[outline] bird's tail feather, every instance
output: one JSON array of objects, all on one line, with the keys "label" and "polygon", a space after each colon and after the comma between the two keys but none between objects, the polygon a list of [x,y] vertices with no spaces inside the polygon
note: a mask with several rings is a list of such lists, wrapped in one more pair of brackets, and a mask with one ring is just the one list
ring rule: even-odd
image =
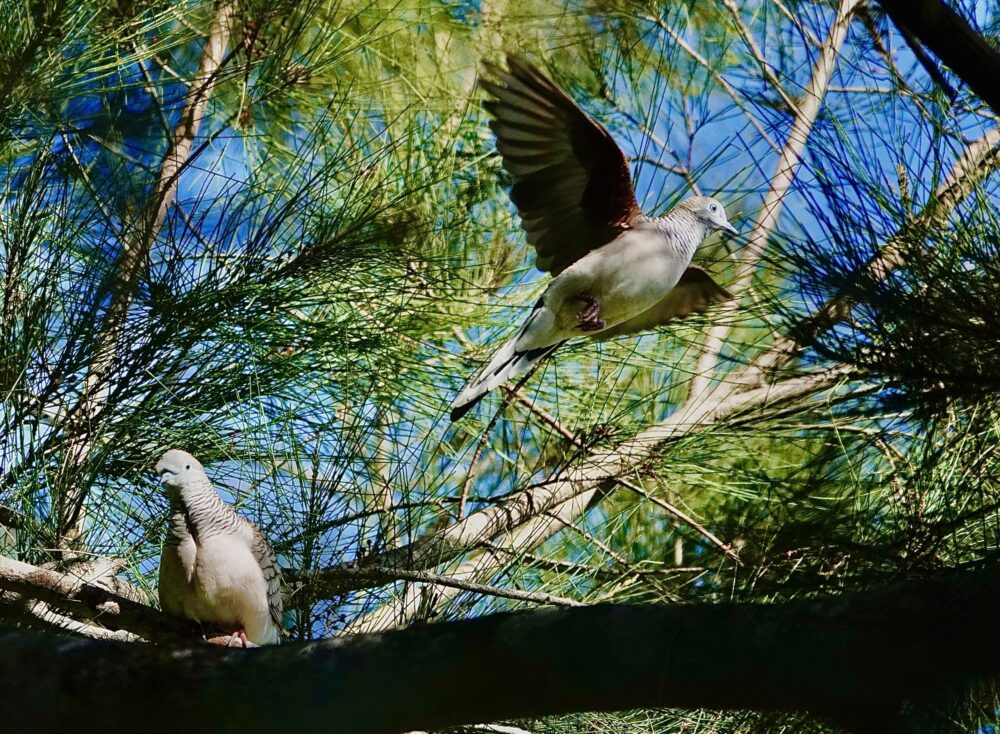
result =
[{"label": "bird's tail feather", "polygon": [[515,347],[520,333],[504,345],[493,357],[486,367],[466,385],[452,403],[451,420],[455,421],[461,418],[491,391],[511,379],[525,372],[560,346],[561,342],[549,346],[518,352]]}]

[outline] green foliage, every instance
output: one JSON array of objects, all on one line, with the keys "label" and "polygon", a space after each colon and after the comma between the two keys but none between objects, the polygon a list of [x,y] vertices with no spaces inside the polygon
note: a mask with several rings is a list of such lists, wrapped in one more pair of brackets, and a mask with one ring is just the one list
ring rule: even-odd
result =
[{"label": "green foliage", "polygon": [[[660,213],[695,188],[722,196],[744,232],[754,232],[780,154],[834,15],[828,3],[758,3],[732,14],[726,4],[485,0],[481,3],[351,0],[242,4],[178,193],[130,289],[122,269],[146,225],[155,187],[197,71],[216,4],[133,0],[42,3],[7,1],[9,21],[0,26],[0,299],[0,415],[5,552],[39,564],[73,550],[124,559],[124,575],[152,600],[166,503],[148,471],[161,451],[175,446],[195,452],[223,492],[267,532],[289,574],[287,627],[297,640],[429,619],[451,619],[533,604],[445,586],[340,582],[335,594],[320,592],[314,578],[343,564],[394,563],[500,587],[593,601],[772,601],[830,593],[990,560],[998,544],[997,215],[991,156],[961,196],[924,217],[957,158],[986,129],[974,101],[949,108],[917,68],[898,68],[887,48],[899,42],[877,18],[855,17],[777,225],[757,242],[760,259],[711,241],[697,258],[728,287],[747,265],[754,275],[736,310],[720,309],[661,332],[602,344],[572,343],[511,395],[495,397],[455,427],[446,424],[447,405],[462,382],[515,326],[543,288],[511,206],[475,82],[478,62],[514,50],[539,63],[623,143],[646,211]],[[574,476],[597,457],[618,456],[649,429],[661,430],[648,447],[593,487],[568,518],[550,506],[458,547],[437,541],[467,518]],[[645,712],[521,723],[533,731],[812,731],[822,722],[705,713]],[[688,424],[671,420],[723,396],[733,383],[762,395],[834,367],[843,372],[778,404],[759,401]],[[849,320],[804,332],[805,316],[834,296],[852,302]],[[889,242],[903,242],[906,261],[889,277],[873,277],[864,267]],[[96,385],[88,381],[115,331],[115,298],[127,302],[110,368]],[[59,506],[80,491],[84,535],[70,544]],[[707,332],[721,326],[726,346],[704,371]],[[976,721],[991,694],[982,694],[954,716]],[[748,27],[780,91],[740,36]],[[774,358],[789,336],[801,338],[790,360]]]}]

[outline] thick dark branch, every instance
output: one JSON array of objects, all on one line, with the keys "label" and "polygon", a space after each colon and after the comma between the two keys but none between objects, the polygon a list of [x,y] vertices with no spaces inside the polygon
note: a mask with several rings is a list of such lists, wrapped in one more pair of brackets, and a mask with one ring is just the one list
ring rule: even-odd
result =
[{"label": "thick dark branch", "polygon": [[920,41],[915,37],[904,27],[900,25],[899,29],[904,40],[920,64],[931,78],[946,95],[950,102],[954,103],[958,96],[958,92],[950,83],[935,61],[928,55]]},{"label": "thick dark branch", "polygon": [[813,712],[839,719],[890,719],[902,701],[1000,672],[1000,633],[995,622],[995,600],[1000,592],[1000,566],[828,599],[777,605],[611,605],[487,616],[471,621],[416,626],[403,631],[249,650],[192,647],[181,651],[159,646],[65,639],[50,635],[10,631],[0,635],[0,690],[17,705],[5,709],[4,723],[9,730],[62,731],[88,701],[87,729],[173,731],[183,710],[186,732],[336,731],[340,734],[383,734],[496,720],[573,712],[671,706]]},{"label": "thick dark branch", "polygon": [[879,4],[883,7],[900,29],[913,35],[955,73],[998,114],[1000,114],[1000,85],[996,84],[1000,76],[1000,50],[992,46],[943,0],[879,0]]}]

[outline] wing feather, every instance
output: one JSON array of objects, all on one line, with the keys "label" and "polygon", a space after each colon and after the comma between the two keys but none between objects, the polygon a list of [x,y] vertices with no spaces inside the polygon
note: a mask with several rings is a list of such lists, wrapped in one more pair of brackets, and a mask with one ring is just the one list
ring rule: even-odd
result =
[{"label": "wing feather", "polygon": [[518,209],[529,242],[536,248],[536,266],[555,275],[591,251],[610,242],[642,215],[633,192],[627,159],[605,128],[588,116],[548,78],[523,59],[508,54],[506,70],[485,62],[485,67],[491,78],[482,80],[482,86],[492,98],[483,105],[495,119],[491,123],[504,166],[514,179],[510,198]]},{"label": "wing feather", "polygon": [[261,531],[251,523],[247,522],[253,532],[253,538],[251,546],[253,554],[261,569],[266,583],[269,611],[271,618],[280,634],[283,627],[283,604],[281,590],[281,572],[274,552]]}]

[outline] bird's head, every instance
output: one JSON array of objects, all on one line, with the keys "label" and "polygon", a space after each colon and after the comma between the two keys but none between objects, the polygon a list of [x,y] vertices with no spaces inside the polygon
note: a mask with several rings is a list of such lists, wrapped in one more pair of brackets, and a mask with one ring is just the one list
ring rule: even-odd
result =
[{"label": "bird's head", "polygon": [[155,471],[163,484],[170,488],[176,488],[182,485],[187,479],[203,476],[204,469],[200,462],[187,452],[179,449],[173,449],[166,452],[156,464]]},{"label": "bird's head", "polygon": [[698,196],[687,200],[680,205],[685,208],[700,222],[710,230],[716,229],[738,234],[738,230],[728,221],[723,205],[717,200],[711,197]]}]

